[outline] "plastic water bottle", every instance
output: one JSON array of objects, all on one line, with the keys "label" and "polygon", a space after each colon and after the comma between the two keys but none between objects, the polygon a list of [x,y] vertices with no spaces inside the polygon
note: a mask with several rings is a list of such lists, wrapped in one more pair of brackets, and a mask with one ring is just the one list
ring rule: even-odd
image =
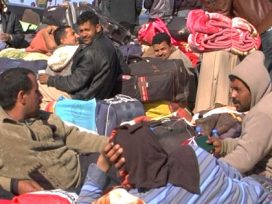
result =
[{"label": "plastic water bottle", "polygon": [[219,138],[219,134],[217,129],[215,128],[213,129],[212,130],[212,137],[217,138]]},{"label": "plastic water bottle", "polygon": [[[3,49],[5,49],[7,45],[6,42],[5,42],[1,40],[0,41],[0,51]],[[1,24],[0,29],[0,34],[3,33],[2,26]],[[1,16],[0,15],[0,17],[1,17]]]},{"label": "plastic water bottle", "polygon": [[201,126],[196,126],[195,128],[197,138],[198,137],[203,136],[203,130]]},{"label": "plastic water bottle", "polygon": [[7,44],[3,41],[0,40],[0,51],[6,48]]}]

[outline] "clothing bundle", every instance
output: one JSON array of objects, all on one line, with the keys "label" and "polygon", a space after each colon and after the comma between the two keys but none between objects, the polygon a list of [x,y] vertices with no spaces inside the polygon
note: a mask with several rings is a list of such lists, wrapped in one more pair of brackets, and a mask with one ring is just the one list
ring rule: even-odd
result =
[{"label": "clothing bundle", "polygon": [[156,136],[149,127],[144,125],[144,123],[140,123],[132,126],[128,125],[121,126],[117,128],[115,133],[112,134],[112,140],[115,144],[119,144],[123,149],[123,155],[127,161],[124,166],[124,170],[128,175],[122,177],[126,178],[122,184],[125,186],[128,184],[133,187],[144,190],[165,186],[168,183],[181,187],[192,193],[198,194],[200,193],[199,182],[200,177],[197,159],[193,150],[190,146],[184,146],[176,147],[169,155],[164,149]]},{"label": "clothing bundle", "polygon": [[196,52],[205,52],[210,51],[223,50],[230,51],[236,54],[245,55],[259,48],[261,43],[260,37],[257,31],[254,26],[244,19],[239,17],[236,17],[232,19],[228,17],[218,13],[212,13],[206,12],[200,9],[196,9],[198,10],[193,10],[189,13],[186,25],[190,33],[188,40],[190,47]]},{"label": "clothing bundle", "polygon": [[157,18],[152,21],[144,24],[139,28],[137,39],[138,37],[139,42],[149,45],[153,44],[152,43],[152,40],[155,35],[160,32],[168,34],[171,38],[171,44],[176,45],[180,44],[171,36],[171,35],[164,21],[160,18]]}]

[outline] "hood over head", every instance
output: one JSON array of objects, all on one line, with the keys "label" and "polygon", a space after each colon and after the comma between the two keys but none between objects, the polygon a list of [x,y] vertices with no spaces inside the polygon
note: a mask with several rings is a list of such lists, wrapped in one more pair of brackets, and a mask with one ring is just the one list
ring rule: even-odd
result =
[{"label": "hood over head", "polygon": [[233,69],[230,75],[235,77],[241,80],[249,87],[251,95],[251,103],[250,108],[251,108],[257,104],[261,99],[264,96],[271,92],[271,79],[267,70],[264,64],[265,57],[262,51],[255,51],[245,57],[245,59]]}]

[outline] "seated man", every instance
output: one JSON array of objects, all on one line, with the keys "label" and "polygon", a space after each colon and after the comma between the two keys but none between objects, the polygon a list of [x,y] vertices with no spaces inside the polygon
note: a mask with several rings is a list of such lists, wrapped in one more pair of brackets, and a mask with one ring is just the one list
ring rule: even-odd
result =
[{"label": "seated man", "polygon": [[211,138],[210,141],[215,147],[215,155],[223,156],[220,160],[230,164],[242,173],[250,174],[254,173],[263,175],[268,178],[272,178],[272,128],[271,124],[272,120],[272,103],[271,80],[268,72],[264,64],[264,54],[260,51],[255,51],[247,56],[241,63],[237,65],[229,76],[231,89],[232,89],[231,95],[232,101],[237,111],[242,112],[248,112],[242,122],[242,131],[240,137],[234,139],[230,138],[222,140]]},{"label": "seated man", "polygon": [[101,151],[108,142],[108,138],[89,133],[81,132],[76,128],[71,126],[67,126],[56,115],[45,112],[39,110],[42,97],[38,89],[36,75],[33,71],[23,68],[15,68],[3,72],[0,76],[0,152],[0,186],[5,190],[14,194],[20,194],[39,190],[43,188],[48,189],[57,188],[73,190],[81,186],[83,182],[90,160],[95,160],[93,153]]},{"label": "seated man", "polygon": [[152,42],[152,47],[149,48],[143,55],[143,57],[156,57],[164,59],[181,59],[183,62],[186,68],[192,68],[192,63],[186,55],[181,51],[175,47],[171,44],[171,40],[168,34],[164,33],[158,33],[153,37]]},{"label": "seated man", "polygon": [[226,163],[218,160],[207,152],[199,147],[186,145],[177,147],[176,150],[169,154],[163,149],[154,135],[148,134],[136,134],[126,135],[119,133],[113,138],[113,143],[108,144],[103,152],[100,156],[96,164],[90,164],[85,183],[82,188],[77,203],[80,204],[92,203],[102,195],[105,189],[105,185],[110,180],[107,176],[107,172],[111,162],[115,163],[116,167],[122,170],[122,177],[125,178],[122,187],[128,190],[129,193],[145,201],[145,203],[248,203],[270,203],[268,194],[262,186],[252,178],[248,177],[243,178],[238,171]]},{"label": "seated man", "polygon": [[111,97],[112,90],[120,71],[120,63],[115,49],[111,42],[103,33],[101,25],[99,23],[99,19],[97,15],[90,11],[84,11],[78,18],[79,34],[84,44],[79,47],[73,58],[73,62],[71,70],[71,75],[65,76],[51,76],[44,74],[39,76],[39,80],[41,84],[46,84],[50,87],[54,87],[59,90],[66,92],[72,96],[72,98],[85,100],[94,98],[99,99],[103,99]]},{"label": "seated man", "polygon": [[22,44],[24,40],[24,36],[23,32],[22,27],[17,16],[13,13],[8,10],[6,4],[5,6],[4,0],[0,0],[0,17],[1,21],[0,26],[0,40],[1,44],[0,46],[0,50],[6,47],[22,48],[20,47],[24,44]]},{"label": "seated man", "polygon": [[78,47],[78,37],[79,37],[75,32],[70,26],[60,26],[53,32],[54,39],[58,47],[56,48],[52,54],[48,59],[47,64],[48,62],[48,66],[46,70],[46,73],[52,76],[57,75],[65,76],[71,74],[72,59]]}]

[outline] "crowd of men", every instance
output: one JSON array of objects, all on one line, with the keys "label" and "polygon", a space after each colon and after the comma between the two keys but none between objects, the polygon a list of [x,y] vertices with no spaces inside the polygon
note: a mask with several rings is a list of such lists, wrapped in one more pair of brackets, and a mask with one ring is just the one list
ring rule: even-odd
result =
[{"label": "crowd of men", "polygon": [[[84,100],[93,98],[104,99],[112,96],[113,87],[121,71],[119,56],[112,42],[104,33],[98,17],[93,11],[85,11],[79,15],[77,21],[78,33],[68,26],[46,28],[39,37],[43,40],[54,39],[55,45],[53,50],[49,49],[51,57],[48,63],[54,67],[54,57],[68,49],[70,63],[64,65],[60,73],[56,70],[41,74],[37,77],[33,71],[20,67],[8,70],[0,74],[0,189],[0,195],[11,196],[31,192],[60,188],[65,190],[79,193],[78,204],[90,203],[100,198],[109,186],[120,185],[130,193],[147,203],[261,203],[272,203],[270,192],[262,185],[262,181],[270,181],[272,177],[272,125],[272,107],[271,78],[269,74],[268,57],[266,50],[253,52],[249,54],[234,68],[229,76],[232,102],[237,111],[247,113],[242,122],[242,132],[238,138],[221,140],[217,138],[209,137],[208,143],[213,144],[213,155],[194,145],[180,146],[169,154],[163,149],[158,140],[151,137],[127,137],[123,135],[117,135],[113,138],[82,132],[76,127],[68,126],[55,114],[40,110],[44,97],[56,99],[63,94],[71,98]],[[5,5],[0,1],[0,15],[2,20],[0,24],[0,38],[7,46],[18,47],[24,36],[18,20],[15,15],[5,10]],[[159,33],[152,39],[151,55],[164,59],[181,59],[187,67],[191,67],[191,62],[183,53],[172,45],[169,36],[164,33]],[[210,11],[218,9],[219,5],[215,6],[220,1],[205,1],[201,1]],[[155,10],[157,1],[145,1],[145,7]],[[264,43],[267,35],[270,30],[266,27],[261,33]],[[117,171],[122,172],[122,178],[116,178]],[[239,15],[240,10],[231,15]],[[254,24],[259,28],[260,24]]]}]

